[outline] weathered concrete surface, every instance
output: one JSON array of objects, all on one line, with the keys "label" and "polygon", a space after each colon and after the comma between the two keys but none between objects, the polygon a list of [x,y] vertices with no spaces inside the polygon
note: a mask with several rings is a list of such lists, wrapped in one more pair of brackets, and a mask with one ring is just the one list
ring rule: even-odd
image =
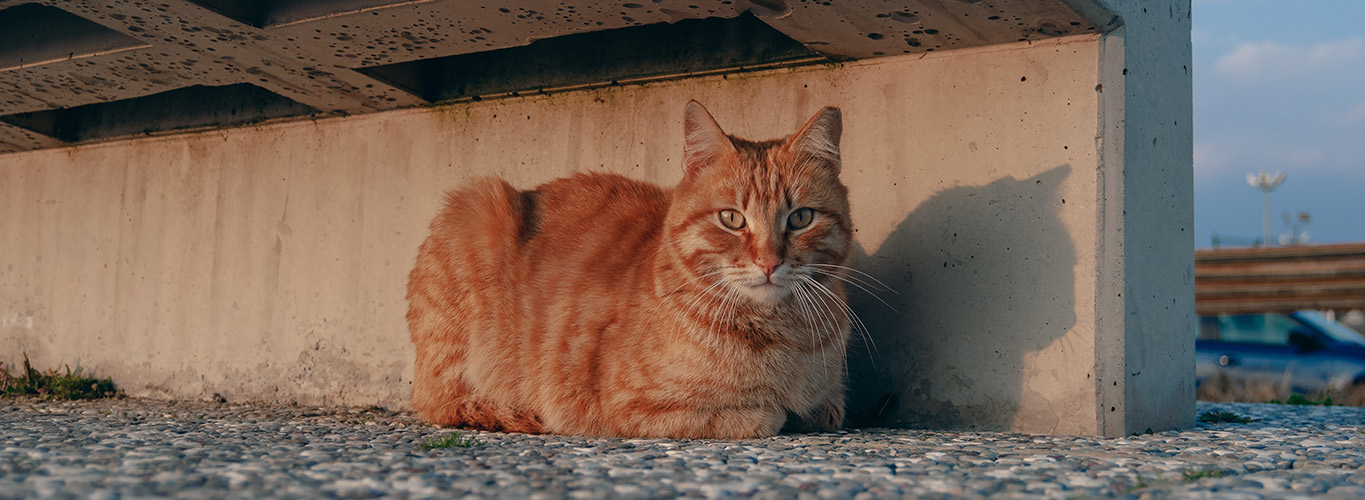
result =
[{"label": "weathered concrete surface", "polygon": [[[681,107],[690,97],[704,101],[728,131],[757,139],[787,133],[823,104],[845,109],[845,178],[850,186],[862,257],[857,263],[896,291],[855,300],[877,346],[854,344],[852,411],[864,419],[917,425],[978,427],[1075,434],[1106,433],[1097,390],[1101,278],[1115,272],[1095,260],[1106,230],[1099,164],[1105,152],[1096,138],[1105,94],[1096,91],[1103,45],[1095,35],[1044,42],[691,80],[185,135],[0,156],[0,341],[0,352],[11,364],[26,352],[38,366],[76,365],[112,376],[134,395],[201,399],[217,392],[231,399],[404,406],[412,369],[403,316],[404,279],[442,192],[478,175],[500,174],[524,188],[572,171],[599,168],[670,184],[680,178]],[[1160,426],[1134,417],[1126,428]]]}]

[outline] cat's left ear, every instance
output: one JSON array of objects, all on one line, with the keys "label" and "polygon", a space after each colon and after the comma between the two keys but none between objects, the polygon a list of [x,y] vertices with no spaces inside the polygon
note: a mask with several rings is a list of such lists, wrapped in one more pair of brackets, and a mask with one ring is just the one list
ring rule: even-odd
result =
[{"label": "cat's left ear", "polygon": [[690,173],[702,167],[710,164],[720,158],[735,152],[733,143],[703,106],[695,100],[690,100],[685,108],[684,125],[685,140],[684,159],[686,171]]},{"label": "cat's left ear", "polygon": [[799,155],[808,158],[827,163],[837,172],[841,169],[840,150],[840,143],[842,132],[842,119],[840,109],[832,107],[825,107],[815,114],[805,125],[801,130],[788,139],[788,148]]}]

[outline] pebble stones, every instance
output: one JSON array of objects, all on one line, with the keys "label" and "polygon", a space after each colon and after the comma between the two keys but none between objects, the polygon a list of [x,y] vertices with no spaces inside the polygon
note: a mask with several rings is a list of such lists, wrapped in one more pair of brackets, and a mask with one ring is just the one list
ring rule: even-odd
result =
[{"label": "pebble stones", "polygon": [[429,446],[455,431],[426,426],[406,414],[381,410],[335,409],[130,400],[70,402],[0,399],[0,499],[159,497],[204,498],[445,498],[463,496],[523,498],[653,498],[682,496],[716,498],[1048,497],[1052,498],[1212,496],[1222,498],[1365,498],[1365,409],[1199,403],[1198,411],[1230,412],[1256,420],[1249,423],[1202,423],[1192,429],[1113,439],[997,433],[875,429],[741,441],[610,439],[467,432],[437,448]]}]

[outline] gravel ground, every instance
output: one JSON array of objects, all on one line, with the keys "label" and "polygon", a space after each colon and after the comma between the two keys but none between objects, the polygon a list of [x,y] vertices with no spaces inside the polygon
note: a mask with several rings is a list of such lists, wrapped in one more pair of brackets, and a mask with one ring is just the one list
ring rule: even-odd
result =
[{"label": "gravel ground", "polygon": [[462,432],[478,441],[471,446],[427,449],[426,444],[456,432],[423,425],[407,414],[386,411],[152,401],[131,399],[78,402],[0,399],[0,498],[125,498],[148,497],[207,498],[439,498],[460,497],[575,498],[734,497],[780,498],[990,497],[994,498],[1055,497],[1365,498],[1365,408],[1199,403],[1198,412],[1221,411],[1257,419],[1250,423],[1202,423],[1192,429],[1114,439],[1001,433],[874,429],[740,441],[611,439]]}]

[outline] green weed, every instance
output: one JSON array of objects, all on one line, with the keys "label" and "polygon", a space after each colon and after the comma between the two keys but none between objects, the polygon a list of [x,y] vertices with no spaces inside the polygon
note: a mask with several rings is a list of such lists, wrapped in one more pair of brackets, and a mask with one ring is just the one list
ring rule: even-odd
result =
[{"label": "green weed", "polygon": [[1235,423],[1246,424],[1255,420],[1229,412],[1208,411],[1200,415],[1198,419],[1200,422],[1213,423]]},{"label": "green weed", "polygon": [[424,450],[441,449],[456,447],[461,448],[467,448],[481,446],[485,445],[486,443],[479,441],[472,436],[462,436],[458,431],[438,437],[429,438],[419,446]]},{"label": "green weed", "polygon": [[0,367],[0,395],[9,396],[31,395],[50,400],[64,400],[95,399],[121,396],[111,378],[98,379],[82,374],[79,368],[73,372],[68,365],[63,374],[53,370],[43,372],[33,369],[26,354],[23,363],[23,372],[18,375],[11,374],[6,368]]},{"label": "green weed", "polygon": [[1333,406],[1333,400],[1331,396],[1327,394],[1321,394],[1315,399],[1311,400],[1300,394],[1295,393],[1289,396],[1288,400],[1284,402],[1277,400],[1271,400],[1266,403],[1275,404],[1301,405],[1308,406],[1323,406],[1328,407]]},{"label": "green weed", "polygon": [[1121,491],[1131,494],[1167,482],[1157,478],[1148,478],[1141,474],[1136,474],[1133,479],[1134,483],[1125,487],[1120,488]]},{"label": "green weed", "polygon": [[376,422],[376,418],[374,415],[366,414],[359,417],[361,418],[346,420],[345,422],[351,425],[364,425]]},{"label": "green weed", "polygon": [[1217,469],[1187,469],[1183,471],[1184,481],[1187,483],[1193,482],[1200,479],[1222,477],[1226,475],[1225,471]]}]

